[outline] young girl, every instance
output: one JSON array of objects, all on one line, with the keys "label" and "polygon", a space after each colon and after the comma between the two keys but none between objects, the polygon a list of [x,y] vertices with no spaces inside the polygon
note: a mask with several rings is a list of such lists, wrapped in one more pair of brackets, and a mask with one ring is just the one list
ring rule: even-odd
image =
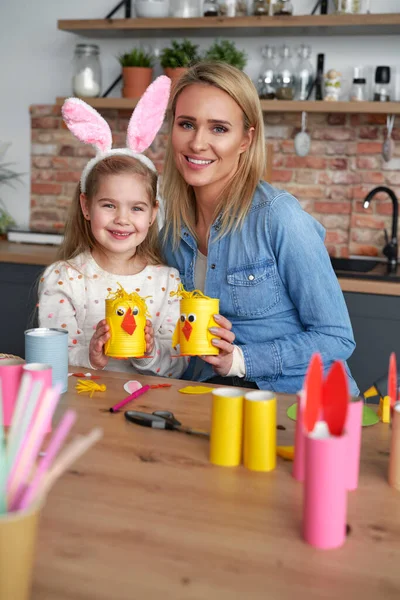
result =
[{"label": "young girl", "polygon": [[[153,163],[141,153],[150,145],[162,123],[169,94],[170,80],[161,76],[148,89],[138,104],[128,127],[127,148],[111,150],[111,132],[107,123],[94,109],[77,99],[69,99],[64,104],[62,112],[68,128],[82,141],[96,145],[97,153],[85,168],[75,194],[66,226],[64,241],[59,254],[61,260],[46,269],[39,286],[39,327],[66,328],[69,333],[69,364],[88,368],[132,371],[163,376],[179,377],[187,367],[186,358],[171,358],[172,333],[179,316],[179,302],[170,297],[170,292],[176,290],[180,279],[177,271],[162,264],[158,246],[157,209],[157,174]],[[109,327],[105,320],[105,300],[111,291],[115,292],[121,285],[127,293],[136,292],[146,300],[151,319],[145,323],[146,358],[125,360],[108,359],[104,352],[104,345],[110,337]]]}]

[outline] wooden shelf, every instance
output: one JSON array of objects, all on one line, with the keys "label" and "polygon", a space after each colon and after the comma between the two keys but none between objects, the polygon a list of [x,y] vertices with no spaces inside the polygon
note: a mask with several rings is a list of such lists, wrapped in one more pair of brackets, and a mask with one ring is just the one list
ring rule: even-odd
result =
[{"label": "wooden shelf", "polygon": [[258,35],[282,35],[312,35],[316,36],[337,35],[387,35],[400,33],[400,13],[389,13],[385,14],[335,15],[308,15],[271,17],[265,16],[251,16],[231,18],[223,17],[177,18],[90,19],[70,20],[59,20],[57,29],[87,36],[132,37],[132,31],[136,32],[134,37],[144,37],[159,36],[166,31],[180,37],[187,35],[198,36],[214,36],[217,32],[221,35],[231,36]]},{"label": "wooden shelf", "polygon": [[[346,113],[389,114],[400,114],[400,102],[345,102],[311,101],[299,101],[261,100],[261,106],[264,112],[300,112],[304,111],[308,113]],[[83,100],[95,108],[100,109],[132,109],[137,105],[137,100],[128,98],[83,98]],[[62,105],[66,97],[56,97],[56,105]]]}]

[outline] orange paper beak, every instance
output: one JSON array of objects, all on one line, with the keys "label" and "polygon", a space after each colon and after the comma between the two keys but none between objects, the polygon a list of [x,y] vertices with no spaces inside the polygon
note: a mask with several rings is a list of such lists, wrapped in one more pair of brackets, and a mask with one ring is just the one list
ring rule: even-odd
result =
[{"label": "orange paper beak", "polygon": [[188,342],[193,328],[189,322],[190,321],[185,320],[184,326],[182,328],[182,332],[187,340]]},{"label": "orange paper beak", "polygon": [[129,308],[121,324],[122,329],[130,335],[132,335],[137,327],[135,319],[130,308]]}]

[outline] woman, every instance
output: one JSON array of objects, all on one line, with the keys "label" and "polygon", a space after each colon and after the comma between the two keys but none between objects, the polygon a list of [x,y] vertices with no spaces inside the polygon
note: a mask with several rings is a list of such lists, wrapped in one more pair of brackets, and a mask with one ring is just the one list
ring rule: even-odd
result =
[{"label": "woman", "polygon": [[[294,393],[301,389],[312,353],[320,352],[326,371],[335,359],[346,360],[353,352],[355,345],[347,308],[324,243],[324,228],[302,209],[295,197],[262,181],[265,164],[265,142],[262,112],[256,90],[249,78],[239,70],[224,63],[201,63],[190,68],[175,85],[171,98],[170,132],[163,177],[162,196],[165,203],[165,226],[161,236],[167,264],[178,268],[186,290],[201,289],[209,296],[221,299],[216,344],[220,351],[218,356],[192,360],[184,378]],[[358,394],[357,385],[350,375],[351,394]]]}]

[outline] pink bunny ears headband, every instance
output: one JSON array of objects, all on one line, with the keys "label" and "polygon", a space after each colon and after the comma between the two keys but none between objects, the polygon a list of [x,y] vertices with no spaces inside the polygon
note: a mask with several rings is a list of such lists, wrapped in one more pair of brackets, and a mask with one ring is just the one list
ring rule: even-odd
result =
[{"label": "pink bunny ears headband", "polygon": [[151,160],[142,154],[152,143],[163,122],[170,94],[171,80],[165,76],[160,76],[149,86],[139,101],[131,117],[127,131],[127,148],[112,149],[112,135],[109,125],[101,115],[93,108],[80,99],[72,98],[65,100],[61,110],[63,118],[69,130],[82,142],[93,145],[96,150],[96,156],[90,160],[83,170],[80,181],[81,192],[85,193],[87,176],[98,162],[111,155],[126,155],[136,158],[152,170],[157,171]]}]

